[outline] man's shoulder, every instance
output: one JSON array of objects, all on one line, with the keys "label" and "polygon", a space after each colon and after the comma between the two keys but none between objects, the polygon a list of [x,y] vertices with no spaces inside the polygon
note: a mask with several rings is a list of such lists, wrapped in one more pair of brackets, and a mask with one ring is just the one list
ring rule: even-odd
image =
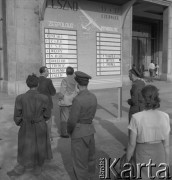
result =
[{"label": "man's shoulder", "polygon": [[64,77],[61,81],[62,83],[67,82],[68,78],[69,77]]},{"label": "man's shoulder", "polygon": [[51,81],[51,79],[43,76],[39,76],[39,80],[46,81]]},{"label": "man's shoulder", "polygon": [[53,81],[49,78],[46,78],[47,82],[51,82]]},{"label": "man's shoulder", "polygon": [[26,93],[22,93],[24,94],[20,94],[16,96],[16,100],[18,100],[22,98]]},{"label": "man's shoulder", "polygon": [[88,99],[88,95],[89,96],[93,99],[97,99],[95,94],[89,91],[89,90],[87,91],[86,91],[82,94],[79,93],[76,97],[76,98],[80,99],[84,99],[82,98],[87,99]]},{"label": "man's shoulder", "polygon": [[38,93],[38,97],[39,97],[44,100],[46,101],[47,100],[48,102],[48,98],[47,95],[41,94],[43,93]]},{"label": "man's shoulder", "polygon": [[89,91],[90,95],[93,97],[97,99],[96,95],[93,93]]}]

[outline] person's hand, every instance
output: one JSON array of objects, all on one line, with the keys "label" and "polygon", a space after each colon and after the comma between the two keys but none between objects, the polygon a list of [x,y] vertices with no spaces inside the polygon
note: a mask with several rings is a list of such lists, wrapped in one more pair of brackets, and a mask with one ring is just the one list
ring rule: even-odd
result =
[{"label": "person's hand", "polygon": [[132,100],[130,99],[128,99],[127,102],[129,105],[132,105]]},{"label": "person's hand", "polygon": [[64,98],[64,95],[61,93],[58,94],[58,99],[61,100]]}]

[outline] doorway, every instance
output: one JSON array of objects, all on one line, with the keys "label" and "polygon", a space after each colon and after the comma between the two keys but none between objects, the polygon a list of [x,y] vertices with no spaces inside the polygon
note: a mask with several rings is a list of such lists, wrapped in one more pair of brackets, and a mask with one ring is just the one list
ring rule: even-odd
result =
[{"label": "doorway", "polygon": [[159,23],[152,23],[148,22],[136,21],[137,22],[133,22],[132,49],[132,62],[130,63],[135,64],[135,65],[138,70],[143,69],[144,69],[145,73],[148,72],[148,67],[152,59],[154,63],[155,64],[159,64],[160,56],[159,58],[160,40],[159,32],[160,26],[159,28]]}]

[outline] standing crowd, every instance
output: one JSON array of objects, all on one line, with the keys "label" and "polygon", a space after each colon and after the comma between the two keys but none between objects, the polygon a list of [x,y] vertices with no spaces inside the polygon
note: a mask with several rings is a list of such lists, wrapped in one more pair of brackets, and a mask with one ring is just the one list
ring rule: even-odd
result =
[{"label": "standing crowd", "polygon": [[[48,78],[49,73],[47,67],[44,66],[40,68],[40,76],[38,77],[34,74],[27,76],[26,83],[29,88],[27,92],[16,97],[14,112],[14,120],[17,126],[19,126],[18,139],[18,145],[17,164],[11,171],[7,172],[8,176],[20,176],[26,171],[31,171],[36,175],[40,175],[44,164],[45,160],[51,160],[53,156],[51,148],[51,142],[53,139],[51,131],[52,121],[52,112],[53,106],[52,97],[57,93],[51,79]],[[62,80],[60,90],[58,94],[58,99],[60,110],[60,136],[63,138],[71,138],[71,153],[74,175],[76,180],[95,180],[96,163],[95,140],[94,138],[95,130],[93,123],[97,108],[97,97],[87,89],[91,76],[83,72],[79,71],[74,72],[73,67],[66,67],[66,77]],[[128,121],[129,119],[128,132],[128,146],[126,149],[126,162],[130,162],[132,157],[136,163],[148,163],[150,158],[155,163],[165,163],[169,166],[169,145],[170,123],[169,115],[166,113],[159,110],[160,102],[158,90],[155,86],[146,84],[139,72],[134,66],[129,72],[129,77],[132,82],[132,86],[130,92],[131,97],[127,100],[130,107]],[[142,179],[148,179],[147,174],[147,168],[143,168]]]}]

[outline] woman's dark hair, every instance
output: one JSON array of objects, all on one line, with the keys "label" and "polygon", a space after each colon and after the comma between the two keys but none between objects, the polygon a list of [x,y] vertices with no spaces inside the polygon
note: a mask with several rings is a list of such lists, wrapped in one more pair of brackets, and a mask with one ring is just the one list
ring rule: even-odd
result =
[{"label": "woman's dark hair", "polygon": [[159,108],[160,106],[159,90],[157,89],[158,88],[152,85],[148,85],[144,87],[141,92],[144,99],[144,103],[145,107],[146,110],[155,109]]},{"label": "woman's dark hair", "polygon": [[37,87],[38,85],[38,77],[34,74],[30,75],[29,74],[26,80],[26,83],[29,88]]},{"label": "woman's dark hair", "polygon": [[74,71],[75,70],[71,67],[69,65],[66,69],[66,74],[69,75],[73,75]]}]

